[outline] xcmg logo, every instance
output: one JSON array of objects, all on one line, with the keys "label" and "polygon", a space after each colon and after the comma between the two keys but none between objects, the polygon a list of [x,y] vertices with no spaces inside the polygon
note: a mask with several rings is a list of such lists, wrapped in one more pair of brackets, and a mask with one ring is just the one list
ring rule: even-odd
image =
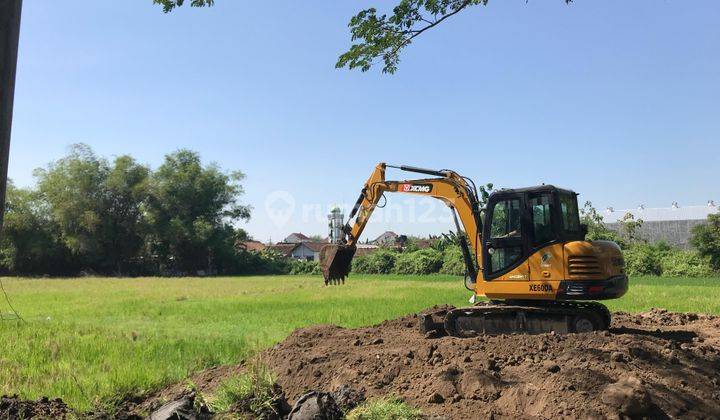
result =
[{"label": "xcmg logo", "polygon": [[400,185],[400,191],[404,192],[427,193],[432,192],[432,185],[426,184],[412,184],[406,183]]}]

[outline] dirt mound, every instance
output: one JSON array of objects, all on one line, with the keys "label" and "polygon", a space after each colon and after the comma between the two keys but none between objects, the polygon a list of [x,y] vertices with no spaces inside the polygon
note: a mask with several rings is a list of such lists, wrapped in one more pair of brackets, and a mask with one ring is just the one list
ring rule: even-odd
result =
[{"label": "dirt mound", "polygon": [[15,396],[2,396],[0,399],[0,419],[18,419],[41,418],[50,418],[55,419],[74,418],[74,413],[59,399],[51,400],[47,398],[42,398],[36,401],[23,400]]},{"label": "dirt mound", "polygon": [[720,318],[705,315],[672,313],[657,309],[639,314],[615,313],[610,332],[581,334],[505,335],[462,339],[447,337],[427,339],[418,331],[418,315],[392,320],[370,328],[348,329],[326,325],[297,330],[281,343],[263,353],[262,359],[278,373],[278,381],[290,402],[311,390],[333,391],[344,385],[365,393],[370,398],[389,394],[401,397],[427,414],[449,418],[508,417],[554,418],[559,416],[588,417],[647,416],[651,417],[720,418]]}]

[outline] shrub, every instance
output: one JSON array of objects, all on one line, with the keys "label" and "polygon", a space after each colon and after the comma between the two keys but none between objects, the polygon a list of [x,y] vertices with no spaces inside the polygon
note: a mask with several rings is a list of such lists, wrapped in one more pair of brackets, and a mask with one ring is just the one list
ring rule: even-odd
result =
[{"label": "shrub", "polygon": [[290,272],[288,273],[295,275],[322,274],[319,262],[315,261],[295,260],[290,261]]},{"label": "shrub", "polygon": [[368,255],[355,257],[353,261],[352,271],[361,274],[388,274],[392,273],[396,263],[398,252],[390,249],[378,249],[378,250]]},{"label": "shrub", "polygon": [[693,245],[699,252],[701,256],[709,258],[714,269],[720,271],[720,214],[708,214],[707,223],[694,227],[692,232],[693,234],[691,241]]},{"label": "shrub", "polygon": [[367,402],[352,410],[347,416],[347,420],[418,420],[422,418],[422,414],[420,410],[411,407],[397,398],[393,397],[385,397],[383,398],[375,399]]},{"label": "shrub", "polygon": [[697,251],[686,251],[677,249],[670,251],[662,256],[661,261],[662,275],[669,277],[703,277],[712,275],[713,271],[709,257],[702,257]]},{"label": "shrub", "polygon": [[440,272],[444,274],[455,275],[465,275],[466,269],[461,249],[458,245],[448,245],[443,252],[443,260]]},{"label": "shrub", "polygon": [[661,242],[654,244],[635,244],[623,251],[628,275],[632,276],[645,275],[661,275],[671,277],[700,277],[712,275],[713,269],[710,258],[706,257],[695,251],[687,251],[672,247],[665,243]]},{"label": "shrub", "polygon": [[370,263],[369,256],[366,255],[362,256],[355,256],[352,261],[351,271],[354,273],[363,274],[369,274],[369,265]]},{"label": "shrub", "polygon": [[643,244],[637,244],[624,251],[624,257],[626,264],[627,274],[631,276],[650,275],[662,275],[662,268],[661,261],[662,253],[657,249],[651,245]]},{"label": "shrub", "polygon": [[291,272],[292,265],[292,261],[278,253],[270,250],[266,250],[261,252],[252,252],[244,251],[238,252],[238,263],[241,268],[238,271],[243,274],[287,274]]},{"label": "shrub", "polygon": [[416,251],[403,253],[399,255],[396,261],[394,270],[396,274],[414,274],[419,275],[437,273],[440,269],[443,263],[443,255],[434,249],[423,249]]},{"label": "shrub", "polygon": [[398,255],[397,251],[385,249],[381,249],[370,255],[370,268],[372,271],[372,273],[379,274],[391,274],[395,266]]}]

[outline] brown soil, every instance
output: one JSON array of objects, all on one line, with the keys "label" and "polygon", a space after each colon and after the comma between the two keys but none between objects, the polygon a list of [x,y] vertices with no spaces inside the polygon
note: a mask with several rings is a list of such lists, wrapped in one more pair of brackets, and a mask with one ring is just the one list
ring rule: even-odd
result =
[{"label": "brown soil", "polygon": [[[411,315],[368,328],[348,329],[326,325],[297,330],[284,341],[261,354],[259,359],[278,373],[278,382],[291,405],[309,390],[332,392],[344,385],[365,394],[367,398],[389,395],[398,396],[433,418],[619,418],[720,418],[720,317],[691,314],[679,314],[656,309],[640,314],[614,313],[611,331],[601,333],[486,336],[468,339],[445,337],[430,339],[418,332],[418,315]],[[16,418],[8,414],[24,411],[42,417],[57,417],[70,411],[59,401],[28,402],[6,397],[0,404],[0,418]],[[163,404],[188,393],[186,382],[181,382],[136,402],[128,401],[119,416],[148,413]],[[223,379],[245,370],[244,365],[212,368],[191,378],[203,394],[211,393]]]},{"label": "brown soil", "polygon": [[60,399],[50,400],[46,398],[42,398],[36,401],[23,400],[15,396],[2,396],[0,399],[0,419],[24,419],[37,418],[58,419],[71,418],[73,413]]},{"label": "brown soil", "polygon": [[505,335],[462,339],[448,337],[427,339],[419,333],[416,315],[388,321],[371,328],[345,329],[334,326],[318,326],[296,331],[284,341],[264,353],[264,361],[278,372],[279,383],[291,402],[310,389],[331,391],[343,384],[364,391],[369,398],[385,395],[398,395],[428,415],[450,418],[517,417],[553,418],[562,416],[586,417],[648,416],[654,418],[720,418],[720,318],[703,315],[668,313],[662,309],[639,314],[615,313],[610,332],[582,334]]}]

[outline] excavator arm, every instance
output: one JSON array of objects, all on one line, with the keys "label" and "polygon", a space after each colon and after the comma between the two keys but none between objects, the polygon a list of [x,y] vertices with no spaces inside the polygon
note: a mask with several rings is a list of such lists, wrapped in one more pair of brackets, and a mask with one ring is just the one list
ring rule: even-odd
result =
[{"label": "excavator arm", "polygon": [[[406,166],[392,166],[380,162],[369,177],[362,189],[359,197],[349,216],[347,224],[343,228],[345,235],[338,243],[326,245],[320,252],[320,261],[326,284],[342,282],[348,274],[358,241],[378,203],[385,193],[405,193],[433,197],[445,203],[453,213],[468,274],[474,282],[477,275],[477,267],[482,267],[480,248],[481,217],[476,189],[472,181],[451,170],[438,171]],[[398,181],[385,180],[385,172],[387,168],[395,168],[400,170],[435,176],[428,178]],[[460,223],[466,235],[460,232]]]}]

